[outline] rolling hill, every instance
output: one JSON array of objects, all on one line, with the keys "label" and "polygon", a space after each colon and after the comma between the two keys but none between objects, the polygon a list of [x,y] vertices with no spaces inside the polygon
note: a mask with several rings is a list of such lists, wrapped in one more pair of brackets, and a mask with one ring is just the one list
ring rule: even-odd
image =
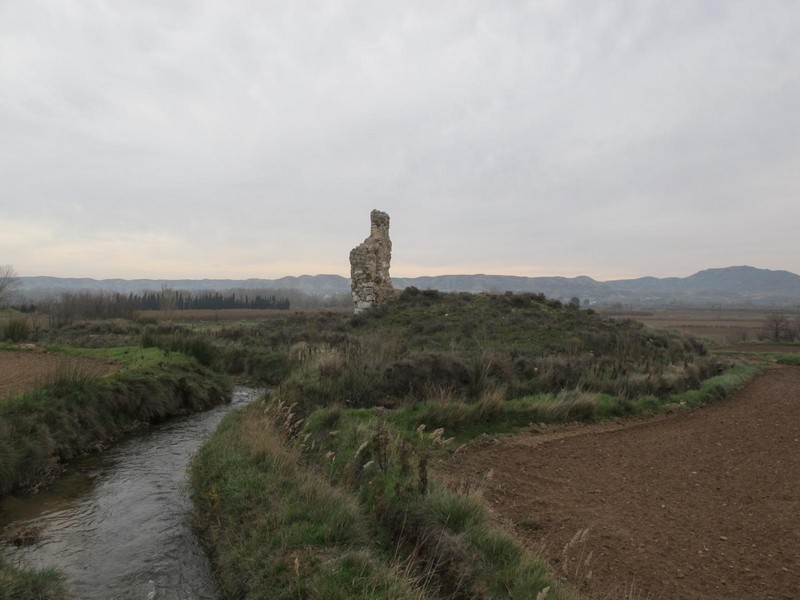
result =
[{"label": "rolling hill", "polygon": [[[800,305],[800,276],[789,271],[761,269],[749,266],[706,269],[685,278],[673,277],[666,278],[646,277],[626,280],[600,281],[584,276],[571,278],[559,277],[529,277],[477,274],[473,275],[449,275],[392,279],[396,288],[413,287],[451,292],[509,291],[542,293],[549,297],[567,300],[578,297],[584,304],[610,305],[618,303],[641,306],[722,303],[737,305]],[[296,290],[308,294],[326,297],[350,293],[350,279],[337,275],[324,275],[284,276],[278,279],[209,279],[197,280],[111,279],[99,280],[84,278],[22,277],[19,291],[23,296],[34,300],[60,293],[80,291],[134,293],[159,290],[166,287],[178,290],[203,291],[246,289]]]}]

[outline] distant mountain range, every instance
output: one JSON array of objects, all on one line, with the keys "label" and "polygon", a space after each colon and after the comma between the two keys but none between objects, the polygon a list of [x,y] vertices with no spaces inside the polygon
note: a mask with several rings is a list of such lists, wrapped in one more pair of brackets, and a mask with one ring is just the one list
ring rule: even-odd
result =
[{"label": "distant mountain range", "polygon": [[[704,270],[684,278],[663,278],[647,277],[626,280],[598,281],[587,276],[571,277],[526,277],[495,275],[449,275],[411,278],[392,278],[395,288],[414,286],[419,289],[434,289],[447,292],[462,292],[505,291],[542,293],[549,297],[565,300],[579,298],[584,305],[612,305],[617,303],[640,306],[657,306],[673,304],[698,305],[712,303],[791,306],[800,305],[800,276],[789,271],[760,269],[748,265]],[[133,280],[115,279],[96,280],[49,277],[22,277],[19,292],[24,296],[34,300],[60,293],[77,291],[136,293],[144,291],[157,291],[165,287],[177,290],[200,291],[217,291],[239,289],[295,290],[309,295],[330,296],[350,293],[350,279],[336,275],[304,275],[297,277],[291,276],[274,279]]]}]

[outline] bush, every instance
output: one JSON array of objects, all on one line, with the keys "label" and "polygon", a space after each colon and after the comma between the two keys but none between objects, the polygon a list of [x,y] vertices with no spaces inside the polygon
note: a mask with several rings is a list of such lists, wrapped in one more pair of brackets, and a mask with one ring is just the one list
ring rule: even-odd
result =
[{"label": "bush", "polygon": [[396,396],[403,396],[410,393],[419,394],[432,387],[461,389],[466,387],[471,381],[470,371],[464,361],[455,355],[439,352],[420,352],[399,360],[388,366],[384,374],[384,384],[387,391]]},{"label": "bush", "polygon": [[215,345],[208,339],[199,335],[180,331],[169,334],[161,334],[149,327],[142,333],[141,344],[143,348],[157,347],[169,352],[179,352],[195,358],[204,366],[211,366],[217,357],[218,351]]},{"label": "bush", "polygon": [[31,333],[31,327],[27,318],[11,318],[5,322],[0,330],[0,338],[16,343],[22,342],[27,340]]},{"label": "bush", "polygon": [[245,375],[258,382],[270,385],[279,385],[289,374],[294,363],[285,351],[239,346],[228,346],[220,351],[218,355],[218,365],[228,373]]}]

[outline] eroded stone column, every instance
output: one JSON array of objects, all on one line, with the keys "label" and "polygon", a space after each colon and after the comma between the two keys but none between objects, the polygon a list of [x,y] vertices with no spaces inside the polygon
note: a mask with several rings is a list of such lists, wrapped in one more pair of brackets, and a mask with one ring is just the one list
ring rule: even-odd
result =
[{"label": "eroded stone column", "polygon": [[371,234],[365,241],[350,252],[351,276],[351,286],[354,303],[354,313],[358,314],[374,305],[379,305],[390,297],[393,289],[389,273],[391,257],[391,241],[389,237],[389,214],[374,209],[371,213]]}]

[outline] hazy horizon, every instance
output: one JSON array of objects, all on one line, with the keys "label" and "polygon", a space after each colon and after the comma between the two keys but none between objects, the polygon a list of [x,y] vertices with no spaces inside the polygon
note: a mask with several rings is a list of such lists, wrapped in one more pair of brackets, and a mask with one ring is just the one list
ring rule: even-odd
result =
[{"label": "hazy horizon", "polygon": [[0,4],[0,264],[12,264],[22,276],[177,279],[239,279],[327,273],[349,276],[348,252],[369,234],[369,210],[376,208],[390,213],[394,277],[479,273],[525,276],[588,276],[601,281],[642,277],[684,277],[704,269],[737,265],[800,272],[796,230],[800,217],[800,55],[800,3],[747,1],[554,3],[550,2],[339,3],[135,2],[33,0]]},{"label": "hazy horizon", "polygon": [[[91,279],[99,281],[106,280],[152,280],[156,281],[169,280],[187,280],[191,281],[214,280],[223,280],[244,281],[252,279],[278,280],[286,277],[319,276],[338,276],[350,279],[350,274],[332,273],[301,273],[270,277],[248,277],[244,278],[222,277],[101,277],[75,276],[39,275],[21,275],[25,277],[54,277],[66,279]],[[559,277],[572,278],[582,276],[584,274],[567,276],[558,274],[548,275],[517,275],[509,273],[469,272],[454,272],[450,273],[439,273],[432,275],[403,275],[391,273],[392,278],[403,279],[411,279],[423,277],[482,276],[491,276],[546,277]],[[683,275],[668,275],[659,278],[685,278],[705,270],[720,269],[736,267],[752,267],[758,269],[762,268],[751,265],[728,265],[724,267],[711,267]],[[643,275],[636,277],[616,277],[604,279],[591,278],[600,282],[631,279],[637,279],[651,275]],[[768,269],[774,271],[782,271],[793,272],[786,269]]]}]

